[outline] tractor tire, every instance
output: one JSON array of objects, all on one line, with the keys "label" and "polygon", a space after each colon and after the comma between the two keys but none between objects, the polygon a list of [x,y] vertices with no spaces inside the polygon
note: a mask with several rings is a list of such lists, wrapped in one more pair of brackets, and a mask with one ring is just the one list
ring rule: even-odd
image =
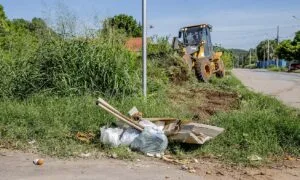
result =
[{"label": "tractor tire", "polygon": [[217,63],[218,69],[216,73],[216,77],[221,78],[223,78],[225,75],[225,69],[224,62],[221,60],[220,59]]},{"label": "tractor tire", "polygon": [[197,78],[199,81],[208,82],[211,77],[212,73],[211,65],[210,64],[210,60],[209,62],[208,58],[203,58],[199,59],[196,59],[195,64],[195,74]]}]

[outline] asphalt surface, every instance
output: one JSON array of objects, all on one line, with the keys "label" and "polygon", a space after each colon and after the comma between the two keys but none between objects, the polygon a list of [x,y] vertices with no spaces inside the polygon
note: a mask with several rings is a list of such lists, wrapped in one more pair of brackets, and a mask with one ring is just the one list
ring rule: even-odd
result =
[{"label": "asphalt surface", "polygon": [[253,90],[257,92],[260,92],[264,94],[273,96],[277,98],[287,105],[296,108],[300,108],[300,74],[296,73],[277,72],[273,72],[265,70],[257,69],[252,70],[248,69],[233,69],[232,72],[237,78],[241,80],[244,85]]}]

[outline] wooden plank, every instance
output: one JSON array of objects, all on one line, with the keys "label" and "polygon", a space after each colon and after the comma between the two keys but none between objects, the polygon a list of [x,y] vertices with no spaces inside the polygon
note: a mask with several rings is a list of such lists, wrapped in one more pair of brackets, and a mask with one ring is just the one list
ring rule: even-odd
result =
[{"label": "wooden plank", "polygon": [[156,121],[175,121],[179,119],[173,118],[141,118],[149,121],[153,121],[151,122]]},{"label": "wooden plank", "polygon": [[99,98],[96,102],[97,105],[101,107],[100,105],[101,105],[107,109],[108,109],[111,114],[120,116],[121,117],[128,122],[131,122],[129,123],[134,124],[142,129],[145,128],[138,123],[127,117],[120,112],[104,100],[101,98]]},{"label": "wooden plank", "polygon": [[118,114],[114,112],[110,109],[100,103],[98,104],[97,105],[108,112],[113,115],[120,120],[124,122],[134,128],[140,131],[143,131],[143,128],[139,126],[138,126],[134,123],[133,123],[130,121],[129,121]]}]

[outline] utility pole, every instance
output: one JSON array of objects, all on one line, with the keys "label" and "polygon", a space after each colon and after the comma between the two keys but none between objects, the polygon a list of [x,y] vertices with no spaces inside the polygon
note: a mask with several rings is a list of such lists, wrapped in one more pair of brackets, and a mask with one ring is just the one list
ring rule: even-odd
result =
[{"label": "utility pole", "polygon": [[268,39],[268,43],[267,56],[268,59],[267,60],[271,59],[270,58],[270,48],[269,37]]},{"label": "utility pole", "polygon": [[142,0],[142,16],[143,34],[142,42],[143,44],[142,50],[143,62],[143,78],[142,82],[143,86],[143,94],[146,99],[147,95],[147,6],[147,0]]},{"label": "utility pole", "polygon": [[264,48],[263,61],[263,68],[265,68],[265,58],[266,60],[265,56],[266,52],[265,54],[266,50]]},{"label": "utility pole", "polygon": [[279,26],[277,26],[277,36],[276,41],[277,39],[277,44],[279,44]]},{"label": "utility pole", "polygon": [[250,54],[249,64],[250,66],[252,57],[251,54],[252,56],[251,51],[251,47],[250,50]]},{"label": "utility pole", "polygon": [[[277,26],[277,40],[276,38],[277,42],[277,45],[279,45],[279,26]],[[279,65],[279,61],[278,63],[279,59],[277,56],[276,61],[276,67],[280,66]]]}]

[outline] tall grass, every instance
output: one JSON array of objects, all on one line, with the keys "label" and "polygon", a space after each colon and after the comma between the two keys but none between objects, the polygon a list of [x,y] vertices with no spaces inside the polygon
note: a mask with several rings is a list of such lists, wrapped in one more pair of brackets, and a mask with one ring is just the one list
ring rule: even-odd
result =
[{"label": "tall grass", "polygon": [[101,37],[91,39],[87,38],[57,39],[47,39],[41,43],[35,53],[25,59],[8,62],[0,60],[1,69],[0,73],[1,77],[5,77],[0,81],[0,85],[2,90],[1,97],[12,97],[25,98],[33,94],[40,93],[44,93],[62,95],[68,95],[73,94],[80,95],[88,93],[107,93],[111,95],[122,95],[138,93],[140,80],[139,72],[140,70],[137,56],[124,48],[120,42]]}]

